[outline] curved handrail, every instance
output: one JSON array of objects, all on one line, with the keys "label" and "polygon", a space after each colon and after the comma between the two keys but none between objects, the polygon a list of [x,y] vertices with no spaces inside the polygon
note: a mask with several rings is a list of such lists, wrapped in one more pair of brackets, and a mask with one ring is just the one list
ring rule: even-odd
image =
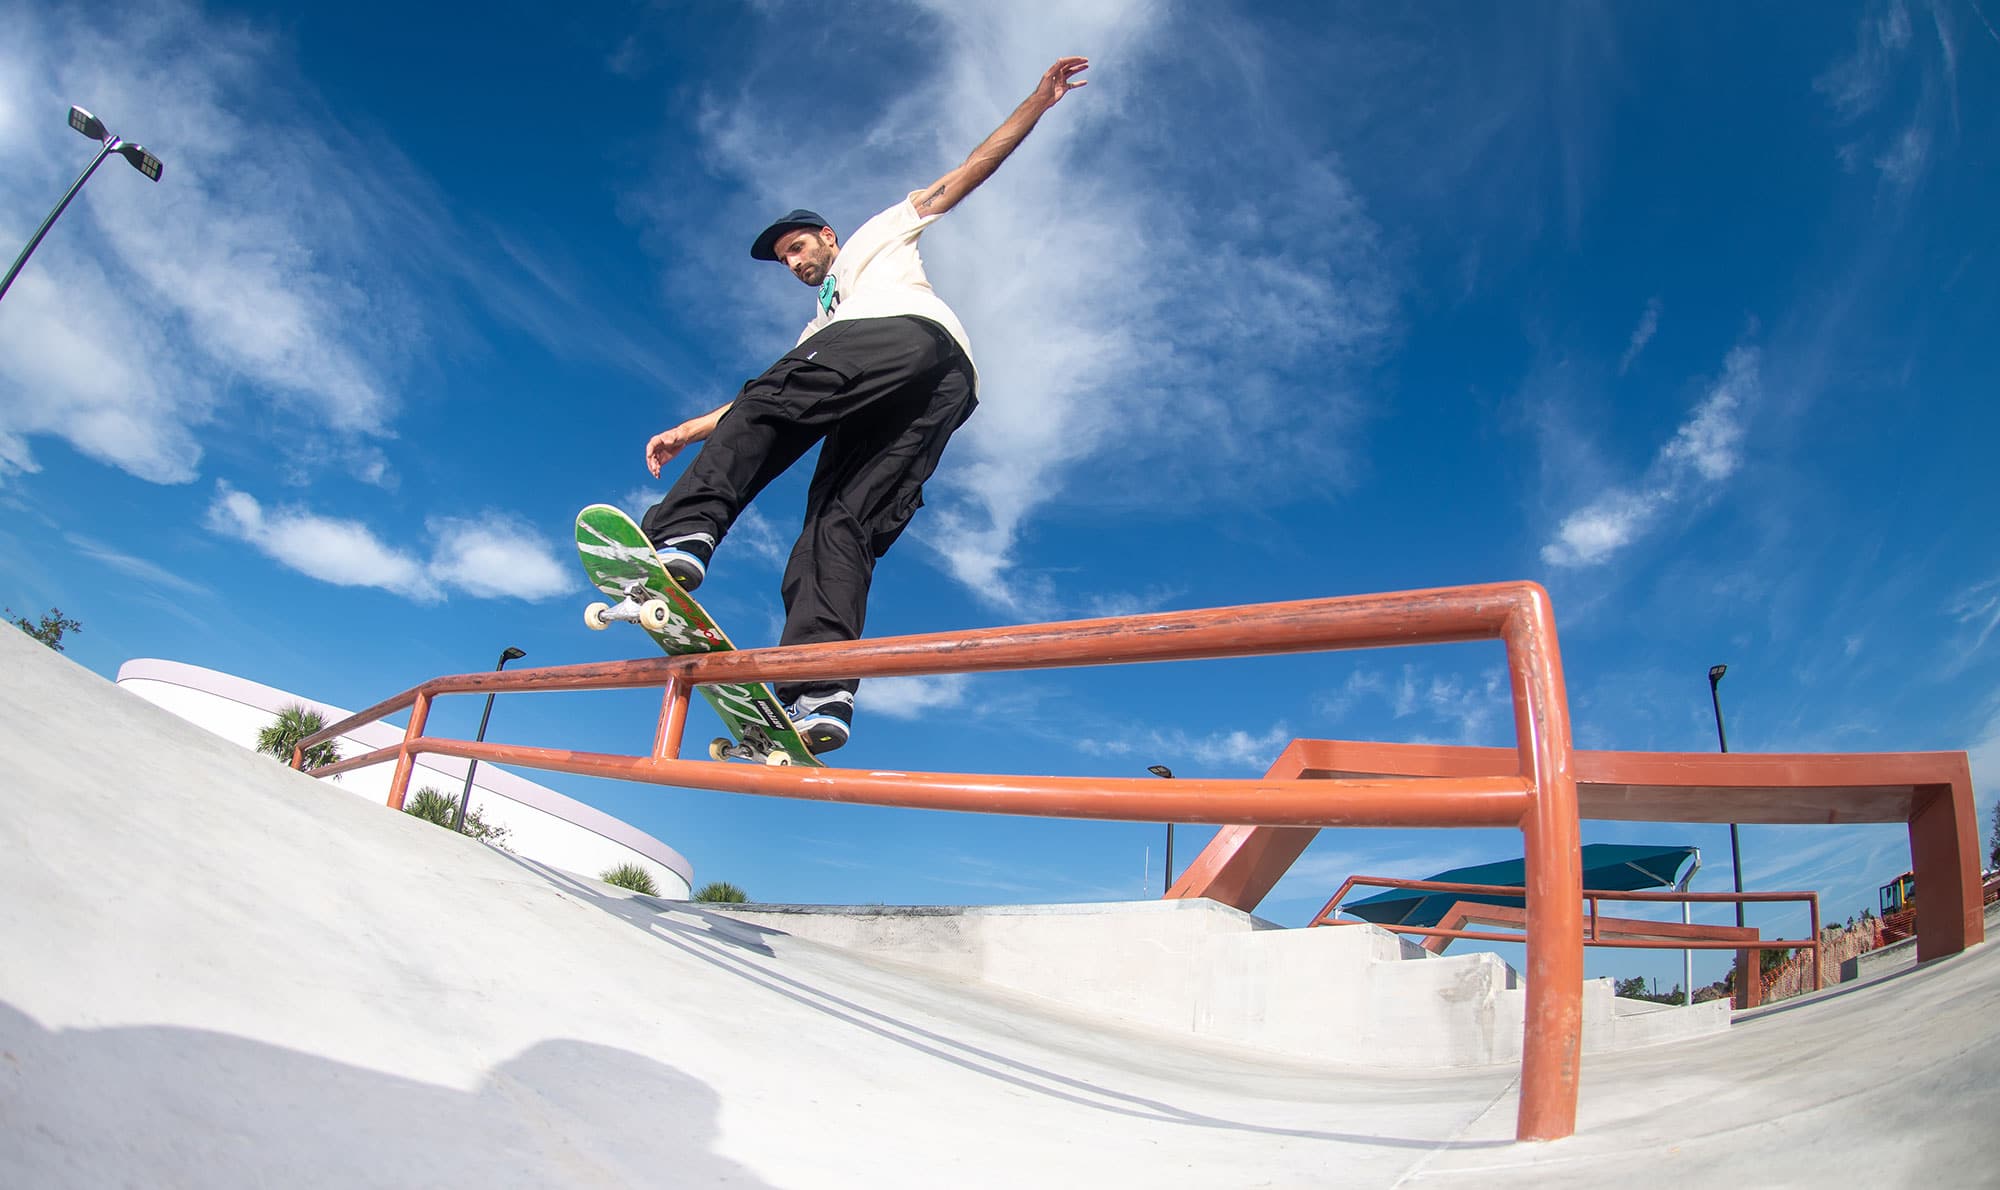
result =
[{"label": "curved handrail", "polygon": [[[300,742],[301,749],[408,708],[404,743],[314,771],[320,776],[395,758],[390,803],[400,804],[416,754],[435,753],[544,769],[743,793],[982,812],[1160,821],[1381,826],[1513,825],[1523,830],[1528,914],[1527,1003],[1517,1134],[1521,1139],[1556,1139],[1574,1132],[1582,1032],[1582,921],[1577,796],[1567,702],[1553,615],[1546,591],[1530,581],[1490,584],[675,657],[467,674],[429,680]],[[679,759],[681,737],[692,687],[709,683],[911,676],[1208,659],[1498,639],[1507,651],[1519,775],[1453,778],[1143,780],[766,768]],[[431,702],[444,694],[663,687],[662,721],[648,756],[617,756],[433,738],[423,734]]]}]

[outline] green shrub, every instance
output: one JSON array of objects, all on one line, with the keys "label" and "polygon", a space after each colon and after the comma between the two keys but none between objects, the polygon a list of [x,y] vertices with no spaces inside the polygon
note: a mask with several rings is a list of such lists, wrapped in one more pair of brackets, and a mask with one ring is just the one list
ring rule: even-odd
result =
[{"label": "green shrub", "polygon": [[657,895],[657,887],[650,873],[642,866],[632,863],[626,863],[606,870],[600,874],[600,878],[606,882],[644,895],[653,896]]},{"label": "green shrub", "polygon": [[[457,816],[458,798],[440,791],[433,787],[424,787],[406,798],[403,812],[449,829]],[[511,834],[511,828],[486,822],[479,807],[474,806],[468,809],[461,833],[503,850],[511,850],[506,841]]]},{"label": "green shrub", "polygon": [[458,800],[433,787],[423,787],[405,800],[404,812],[437,825],[449,828],[456,814]]},{"label": "green shrub", "polygon": [[17,617],[9,607],[5,612],[6,617],[23,631],[49,648],[59,653],[64,651],[63,638],[66,632],[79,632],[83,629],[80,622],[62,615],[59,609],[53,608],[36,623],[24,617]]},{"label": "green shrub", "polygon": [[730,883],[718,881],[709,883],[696,892],[691,899],[700,902],[727,903],[744,903],[748,901],[747,895],[744,891]]}]

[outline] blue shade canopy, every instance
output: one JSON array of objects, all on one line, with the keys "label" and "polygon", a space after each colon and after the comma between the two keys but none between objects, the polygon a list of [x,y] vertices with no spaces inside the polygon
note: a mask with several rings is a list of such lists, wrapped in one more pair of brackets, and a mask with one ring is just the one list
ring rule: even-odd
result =
[{"label": "blue shade canopy", "polygon": [[[1627,891],[1673,886],[1679,869],[1698,849],[1688,846],[1669,847],[1621,844],[1591,844],[1581,847],[1584,889]],[[1377,895],[1342,905],[1342,912],[1385,925],[1436,926],[1453,904],[1461,901],[1519,907],[1525,904],[1522,896],[1389,889]],[[1430,881],[1522,887],[1525,879],[1525,858],[1514,859],[1454,869],[1428,877]]]}]

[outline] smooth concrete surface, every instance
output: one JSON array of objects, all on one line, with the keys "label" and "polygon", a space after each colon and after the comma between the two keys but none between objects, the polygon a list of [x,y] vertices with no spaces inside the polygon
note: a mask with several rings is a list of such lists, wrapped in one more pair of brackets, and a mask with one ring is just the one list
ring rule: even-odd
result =
[{"label": "smooth concrete surface", "polygon": [[1137,1026],[1106,1025],[1026,996],[916,971],[541,868],[295,775],[116,689],[20,635],[0,632],[0,1186],[275,1186],[1599,1186],[1641,1178],[1675,1184],[1936,1186],[1967,1184],[2000,1161],[2000,953],[1990,946],[1738,1024],[1727,1035],[1585,1059],[1579,1136],[1553,1144],[1514,1144],[1514,1068],[1391,1071],[1283,1058]]}]

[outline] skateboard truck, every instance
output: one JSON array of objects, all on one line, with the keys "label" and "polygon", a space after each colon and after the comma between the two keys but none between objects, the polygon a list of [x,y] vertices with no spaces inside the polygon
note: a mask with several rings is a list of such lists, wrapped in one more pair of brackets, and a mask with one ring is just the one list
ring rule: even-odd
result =
[{"label": "skateboard truck", "polygon": [[663,631],[672,621],[671,609],[665,600],[654,598],[640,600],[629,596],[614,606],[601,601],[589,604],[584,611],[585,624],[592,630],[603,631],[613,622],[633,622],[654,631]]},{"label": "skateboard truck", "polygon": [[768,766],[779,767],[791,766],[793,759],[783,748],[772,745],[769,751],[761,751],[747,743],[739,743],[727,737],[717,737],[711,740],[708,751],[711,759],[718,761],[729,759],[760,760]]}]

